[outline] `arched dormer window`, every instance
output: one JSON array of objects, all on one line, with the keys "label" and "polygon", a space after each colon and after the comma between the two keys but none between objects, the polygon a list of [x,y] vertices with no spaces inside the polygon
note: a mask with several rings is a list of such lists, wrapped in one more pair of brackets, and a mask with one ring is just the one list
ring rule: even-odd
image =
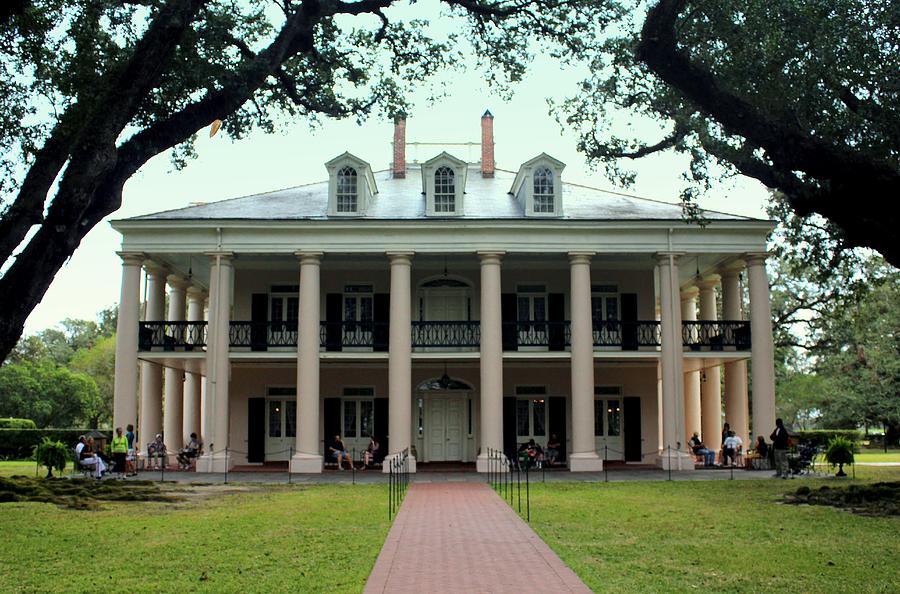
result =
[{"label": "arched dormer window", "polygon": [[455,175],[452,169],[446,166],[442,166],[436,170],[434,180],[434,211],[437,213],[454,213],[456,210],[456,204]]},{"label": "arched dormer window", "polygon": [[358,178],[356,170],[348,165],[338,171],[337,176],[336,200],[337,212],[342,213],[355,213],[358,209]]},{"label": "arched dormer window", "polygon": [[534,213],[555,213],[554,200],[554,183],[553,172],[549,169],[545,167],[536,170],[533,176],[533,189]]}]

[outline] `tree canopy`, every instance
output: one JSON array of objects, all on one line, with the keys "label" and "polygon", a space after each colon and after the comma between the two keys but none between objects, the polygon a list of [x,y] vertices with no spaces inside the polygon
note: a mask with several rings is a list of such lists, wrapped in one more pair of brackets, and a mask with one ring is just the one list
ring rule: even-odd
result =
[{"label": "tree canopy", "polygon": [[[604,43],[592,61],[592,76],[583,82],[579,94],[564,104],[565,122],[581,132],[580,148],[589,158],[606,167],[609,177],[628,184],[635,178],[622,159],[636,159],[664,151],[680,152],[690,157],[683,197],[690,213],[696,214],[696,198],[716,175],[741,173],[781,192],[786,207],[803,219],[820,215],[839,248],[868,247],[877,250],[894,266],[900,265],[900,243],[896,242],[897,209],[889,207],[900,190],[900,3],[884,0],[660,0],[648,8],[643,1],[627,3],[630,15]],[[616,135],[611,126],[623,117],[639,117],[658,123],[658,137]]]},{"label": "tree canopy", "polygon": [[154,155],[171,151],[177,163],[191,156],[193,135],[220,119],[224,134],[237,139],[254,129],[272,131],[285,122],[326,117],[362,119],[373,113],[388,116],[409,110],[408,92],[442,70],[464,66],[470,53],[491,82],[517,81],[537,50],[566,60],[584,58],[606,25],[620,16],[618,4],[580,0],[441,0],[442,20],[451,23],[450,32],[416,17],[417,3],[388,0],[274,0],[263,3],[232,0],[21,0],[5,4],[0,16],[0,148],[0,185],[6,206],[0,218],[0,309],[0,361],[4,360],[21,335],[25,319],[42,297],[56,273],[85,235],[104,217],[120,207],[124,183]]}]

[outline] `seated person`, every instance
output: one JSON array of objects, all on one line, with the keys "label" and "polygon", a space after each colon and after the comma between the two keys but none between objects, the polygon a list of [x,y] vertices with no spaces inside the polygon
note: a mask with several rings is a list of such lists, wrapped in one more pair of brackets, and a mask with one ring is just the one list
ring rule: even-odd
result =
[{"label": "seated person", "polygon": [[186,446],[181,450],[177,456],[177,459],[180,469],[188,470],[191,466],[191,460],[198,457],[202,449],[202,442],[200,442],[196,433],[190,433],[190,440]]},{"label": "seated person", "polygon": [[546,446],[545,455],[546,461],[548,466],[554,466],[559,455],[559,451],[561,447],[560,442],[556,434],[551,434]]},{"label": "seated person", "polygon": [[728,435],[723,444],[723,465],[727,466],[735,463],[737,453],[739,453],[742,447],[742,441],[740,437],[736,435],[733,431],[729,431]]},{"label": "seated person", "polygon": [[332,444],[329,446],[328,451],[332,458],[336,460],[337,464],[338,470],[343,470],[343,461],[346,461],[351,469],[353,468],[353,464],[352,459],[341,439],[339,435],[335,435]]},{"label": "seated person", "polygon": [[704,466],[710,467],[715,465],[716,452],[707,448],[704,443],[700,440],[698,432],[694,432],[692,437],[689,441],[689,445],[694,455],[702,456],[704,462]]},{"label": "seated person", "polygon": [[522,462],[528,467],[532,467],[537,466],[539,469],[544,459],[544,454],[542,449],[532,438],[527,442],[522,444],[519,449],[519,454],[520,462]]},{"label": "seated person", "polygon": [[759,435],[756,442],[755,447],[756,453],[760,458],[767,459],[769,454],[769,447],[765,440],[764,436]]},{"label": "seated person", "polygon": [[363,464],[361,469],[364,470],[372,463],[374,462],[374,459],[378,452],[380,445],[374,437],[370,437],[370,441],[367,447],[363,453]]},{"label": "seated person", "polygon": [[[147,445],[147,456],[148,464],[154,469],[159,469],[167,466],[167,450],[161,434],[156,434],[155,440]],[[154,458],[158,458],[156,464],[153,463]]]},{"label": "seated person", "polygon": [[93,438],[87,439],[83,436],[80,436],[79,441],[75,448],[75,456],[81,466],[89,468],[93,470],[95,478],[99,480],[106,469],[106,465],[100,457],[96,456],[93,450]]}]

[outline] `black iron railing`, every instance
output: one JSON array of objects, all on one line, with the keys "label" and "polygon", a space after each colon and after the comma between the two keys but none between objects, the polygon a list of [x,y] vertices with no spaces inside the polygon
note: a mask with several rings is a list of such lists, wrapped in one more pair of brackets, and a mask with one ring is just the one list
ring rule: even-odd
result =
[{"label": "black iron railing", "polygon": [[298,321],[266,321],[262,322],[242,321],[232,321],[230,325],[230,347],[247,347],[260,350],[270,347],[296,347],[298,336]]},{"label": "black iron railing", "polygon": [[746,350],[751,347],[750,332],[750,325],[748,321],[685,321],[682,325],[682,339],[684,346],[692,350],[708,349],[713,350],[733,349],[740,350]]},{"label": "black iron railing", "polygon": [[196,349],[202,349],[207,344],[207,322],[176,322],[158,321],[156,322],[139,322],[138,343],[139,350],[148,351],[154,348],[160,348],[164,350],[171,350],[190,351]]},{"label": "black iron railing", "polygon": [[410,483],[410,474],[409,449],[407,448],[400,452],[388,457],[384,462],[388,467],[388,481],[389,485],[388,494],[388,511],[389,521],[397,513],[407,491]]},{"label": "black iron railing", "polygon": [[343,348],[362,347],[373,347],[377,350],[386,350],[388,345],[389,322],[361,321],[322,321],[320,325],[320,344],[328,350],[339,350]]},{"label": "black iron railing", "polygon": [[514,322],[503,322],[504,343],[513,339],[517,347],[553,347],[562,348],[571,344],[570,321],[516,321]]},{"label": "black iron railing", "polygon": [[480,322],[476,321],[412,321],[411,333],[412,346],[424,348],[429,347],[478,347],[480,343]]},{"label": "black iron railing", "polygon": [[593,326],[594,347],[620,347],[627,350],[632,350],[641,347],[652,347],[660,345],[660,327],[658,321],[625,321],[614,320],[610,321],[594,321]]}]

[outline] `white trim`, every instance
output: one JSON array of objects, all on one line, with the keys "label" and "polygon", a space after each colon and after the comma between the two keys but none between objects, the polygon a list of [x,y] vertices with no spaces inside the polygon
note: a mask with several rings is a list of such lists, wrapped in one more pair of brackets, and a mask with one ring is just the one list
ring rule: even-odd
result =
[{"label": "white trim", "polygon": [[[423,188],[423,194],[426,199],[425,215],[429,217],[459,217],[465,214],[465,207],[464,202],[466,178],[468,167],[467,163],[453,156],[445,151],[420,165]],[[435,212],[435,172],[441,167],[447,167],[454,172],[455,212]]]},{"label": "white trim", "polygon": [[[360,217],[365,216],[369,205],[378,192],[371,166],[365,161],[347,152],[346,152],[326,162],[325,166],[329,176],[328,195],[328,216],[339,217]],[[343,212],[337,210],[337,173],[346,166],[352,167],[357,173],[357,210],[353,212]]]}]

